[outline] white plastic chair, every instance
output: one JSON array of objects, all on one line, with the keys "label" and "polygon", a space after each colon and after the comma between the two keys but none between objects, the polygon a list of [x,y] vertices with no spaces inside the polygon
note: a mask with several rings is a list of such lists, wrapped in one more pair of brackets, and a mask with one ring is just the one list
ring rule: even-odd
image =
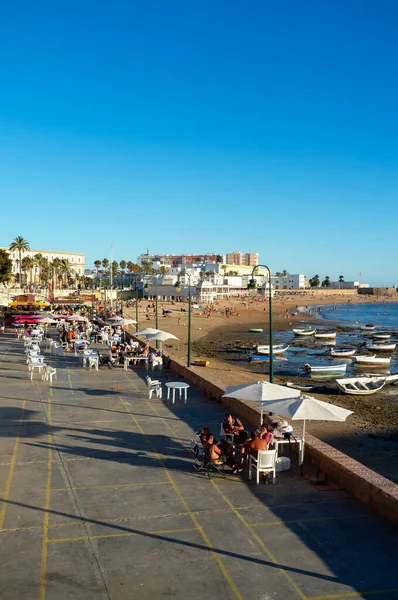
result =
[{"label": "white plastic chair", "polygon": [[55,379],[57,379],[57,375],[56,368],[51,367],[49,366],[45,366],[42,371],[42,378],[45,382],[49,380],[52,384],[52,380],[55,375]]},{"label": "white plastic chair", "polygon": [[153,371],[157,368],[161,371],[163,368],[163,362],[161,357],[153,357],[151,363],[151,370]]},{"label": "white plastic chair", "polygon": [[257,458],[251,455],[249,457],[249,479],[253,478],[252,477],[252,471],[253,465],[256,472],[256,480],[258,486],[259,480],[260,472],[266,471],[273,474],[273,484],[275,483],[276,467],[276,450],[259,450]]},{"label": "white plastic chair", "polygon": [[223,423],[221,423],[220,428],[219,438],[226,440],[229,444],[233,445],[234,441],[234,434],[232,433],[225,433],[223,426]]},{"label": "white plastic chair", "polygon": [[89,370],[90,370],[94,367],[98,372],[99,366],[99,358],[100,357],[91,355],[91,356],[88,357],[88,362]]},{"label": "white plastic chair", "polygon": [[153,398],[152,397],[153,392],[155,392],[155,396],[159,398],[162,398],[162,383],[158,380],[152,380],[148,375],[146,378],[148,390],[149,399]]}]

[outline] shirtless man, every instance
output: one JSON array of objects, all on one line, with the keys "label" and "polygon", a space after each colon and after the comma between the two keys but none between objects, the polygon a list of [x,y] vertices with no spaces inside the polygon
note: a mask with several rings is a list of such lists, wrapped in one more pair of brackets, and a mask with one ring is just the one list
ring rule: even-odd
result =
[{"label": "shirtless man", "polygon": [[204,447],[206,459],[216,464],[222,464],[223,462],[221,457],[222,453],[219,447],[215,444],[214,435],[209,435],[206,442]]}]

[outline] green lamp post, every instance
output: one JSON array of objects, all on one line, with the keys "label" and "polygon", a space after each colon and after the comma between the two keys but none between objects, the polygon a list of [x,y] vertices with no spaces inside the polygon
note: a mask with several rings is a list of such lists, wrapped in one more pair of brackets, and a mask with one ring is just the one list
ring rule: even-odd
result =
[{"label": "green lamp post", "polygon": [[274,380],[274,366],[273,343],[273,331],[272,308],[272,295],[271,276],[271,272],[268,266],[264,265],[255,265],[252,271],[251,278],[248,284],[248,290],[253,289],[257,289],[257,283],[254,278],[254,274],[256,270],[260,267],[264,268],[268,271],[269,283],[269,352],[270,359],[269,363],[270,365],[269,372],[269,380],[272,384]]},{"label": "green lamp post", "polygon": [[[185,273],[189,280],[188,304],[188,340],[187,347],[188,345],[187,352],[187,366],[190,367],[191,363],[191,274]],[[180,275],[175,285],[176,292],[179,293],[181,290]]]}]

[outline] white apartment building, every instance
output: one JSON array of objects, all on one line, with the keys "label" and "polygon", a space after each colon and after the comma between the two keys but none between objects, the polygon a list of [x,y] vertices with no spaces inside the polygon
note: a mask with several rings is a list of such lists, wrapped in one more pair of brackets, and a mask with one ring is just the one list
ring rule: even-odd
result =
[{"label": "white apartment building", "polygon": [[[56,258],[69,260],[73,273],[79,275],[83,275],[85,267],[85,254],[42,250],[31,249],[21,254],[21,258],[27,257],[33,257],[38,254],[40,254],[51,262]],[[2,247],[10,256],[13,263],[12,268],[12,274],[16,276],[19,272],[19,251],[11,251],[6,247]],[[33,274],[34,280],[39,274],[39,267],[35,266],[33,269]]]},{"label": "white apartment building", "polygon": [[302,274],[287,274],[284,276],[271,276],[271,284],[275,290],[297,290],[306,288],[306,276]]}]

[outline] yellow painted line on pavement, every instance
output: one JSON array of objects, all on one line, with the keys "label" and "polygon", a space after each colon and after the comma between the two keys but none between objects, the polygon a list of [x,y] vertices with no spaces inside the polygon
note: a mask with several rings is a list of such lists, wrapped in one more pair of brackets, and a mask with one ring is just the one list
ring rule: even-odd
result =
[{"label": "yellow painted line on pavement", "polygon": [[51,491],[54,492],[74,490],[79,490],[102,489],[127,488],[141,487],[148,486],[171,485],[169,481],[165,481],[161,482],[154,482],[123,484],[106,485],[90,486],[74,487],[52,488]]},{"label": "yellow painted line on pavement", "polygon": [[7,480],[5,488],[3,495],[3,500],[1,509],[0,514],[0,531],[2,531],[7,507],[7,504],[9,496],[18,452],[23,421],[24,417],[24,413],[26,405],[26,400],[24,400],[22,404],[16,438],[14,443],[14,447]]},{"label": "yellow painted line on pavement", "polygon": [[278,569],[298,595],[301,600],[307,600],[307,598],[288,573],[283,568],[263,541],[249,525],[239,511],[234,507],[232,503],[225,495],[214,481],[213,479],[210,479],[211,484],[223,500],[231,509],[255,540],[272,563],[276,565]]},{"label": "yellow painted line on pavement", "polygon": [[395,594],[398,592],[398,588],[392,588],[390,589],[386,589],[365,591],[361,591],[338,594],[323,595],[308,597],[307,600],[337,600],[345,598],[356,598],[364,596],[377,595],[384,595]]},{"label": "yellow painted line on pavement", "polygon": [[289,520],[283,521],[283,520],[255,523],[248,523],[248,527],[265,527],[270,526],[300,523],[321,522],[326,521],[349,520],[360,519],[365,518],[369,518],[369,515],[351,515],[349,516],[346,515],[342,516],[325,517],[313,518],[299,519]]},{"label": "yellow painted line on pavement", "polygon": [[111,534],[95,535],[83,536],[79,537],[59,538],[49,539],[48,543],[72,542],[79,541],[84,541],[88,539],[104,539],[122,537],[129,537],[138,536],[142,535],[150,537],[151,536],[175,533],[179,533],[197,531],[197,528],[183,528],[181,529],[174,529],[154,531],[132,532],[126,532]]},{"label": "yellow painted line on pavement", "polygon": [[47,477],[45,497],[45,509],[43,525],[42,556],[41,561],[40,584],[40,594],[39,596],[40,600],[45,600],[46,591],[47,569],[47,548],[49,524],[49,515],[51,492],[52,460],[52,441],[51,418],[51,407],[52,389],[50,386],[50,392],[48,400],[47,412],[48,426],[48,456]]},{"label": "yellow painted line on pavement", "polygon": [[[214,548],[210,540],[197,519],[191,510],[178,486],[171,475],[168,469],[164,466],[162,457],[160,455],[153,447],[151,451],[153,451],[167,477],[180,500],[202,538],[212,554],[221,572],[231,589],[237,599],[238,600],[243,600],[242,596],[235,585],[230,575],[220,557]],[[140,432],[146,439],[149,445],[152,447],[151,441],[138,422],[136,418],[124,401],[122,397],[120,397],[120,401],[124,407],[125,411],[130,414],[131,417],[137,426]]]}]

